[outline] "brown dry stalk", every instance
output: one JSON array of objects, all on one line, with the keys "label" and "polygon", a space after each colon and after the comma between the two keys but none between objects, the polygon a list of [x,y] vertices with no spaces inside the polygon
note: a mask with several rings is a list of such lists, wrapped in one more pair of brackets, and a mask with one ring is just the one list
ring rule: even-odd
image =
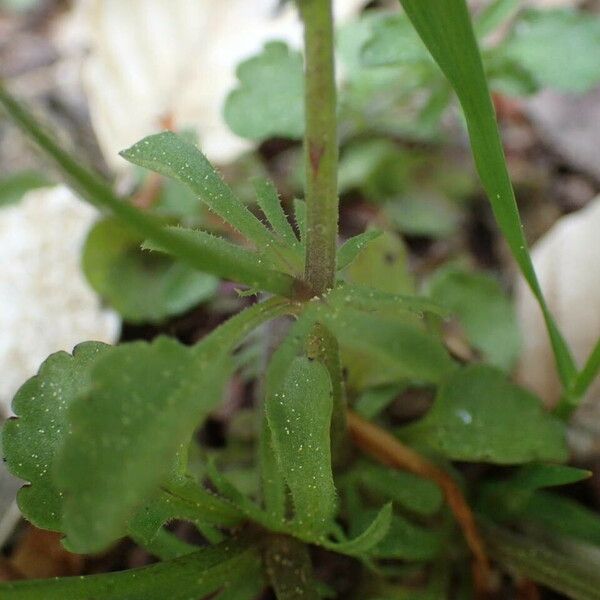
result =
[{"label": "brown dry stalk", "polygon": [[491,580],[490,573],[490,563],[473,514],[461,491],[454,480],[446,473],[413,450],[403,444],[388,432],[350,410],[347,414],[348,430],[356,446],[382,463],[398,469],[406,470],[435,482],[442,489],[447,502],[463,532],[466,541],[473,555],[473,572],[475,589],[478,598],[486,597]]}]

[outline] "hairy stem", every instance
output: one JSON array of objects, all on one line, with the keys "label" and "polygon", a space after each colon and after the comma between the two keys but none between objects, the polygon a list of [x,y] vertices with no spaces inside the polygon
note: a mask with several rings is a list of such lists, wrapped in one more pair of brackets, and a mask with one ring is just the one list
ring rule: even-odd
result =
[{"label": "hairy stem", "polygon": [[321,295],[334,285],[336,267],[336,249],[338,222],[337,172],[338,164],[338,152],[335,79],[334,73],[332,0],[298,0],[305,27],[305,103],[306,127],[304,148],[305,156],[305,197],[307,205],[307,232],[305,277],[316,295]]}]

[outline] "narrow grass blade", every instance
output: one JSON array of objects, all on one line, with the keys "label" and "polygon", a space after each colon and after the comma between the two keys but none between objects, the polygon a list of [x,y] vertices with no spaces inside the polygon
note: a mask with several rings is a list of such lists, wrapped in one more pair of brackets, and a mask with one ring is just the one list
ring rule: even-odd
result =
[{"label": "narrow grass blade", "polygon": [[484,187],[491,202],[495,217],[519,266],[541,307],[549,333],[560,378],[564,386],[568,388],[576,373],[576,367],[568,346],[559,331],[545,301],[531,261],[506,163],[503,149],[482,62],[465,0],[400,0],[408,16],[439,66],[457,93],[466,118],[475,162]]}]

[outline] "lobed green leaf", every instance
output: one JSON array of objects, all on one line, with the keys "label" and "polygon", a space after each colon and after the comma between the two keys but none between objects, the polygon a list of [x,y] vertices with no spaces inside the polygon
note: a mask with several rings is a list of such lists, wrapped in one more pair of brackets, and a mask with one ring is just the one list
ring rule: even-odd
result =
[{"label": "lobed green leaf", "polygon": [[180,447],[188,443],[195,428],[220,400],[222,387],[229,373],[228,365],[223,356],[203,355],[162,336],[151,344],[140,342],[117,347],[93,363],[90,379],[92,386],[73,403],[69,413],[71,430],[58,454],[54,472],[56,483],[64,496],[63,515],[63,528],[68,546],[75,552],[88,553],[100,551],[123,535],[128,521],[155,490],[168,479]]},{"label": "lobed green leaf", "polygon": [[565,426],[560,420],[545,411],[539,399],[528,391],[511,383],[501,371],[485,365],[474,365],[455,371],[440,387],[433,406],[423,419],[405,429],[410,440],[423,444],[453,460],[507,464],[524,463],[537,460],[563,462],[568,458],[565,436]]},{"label": "lobed green leaf", "polygon": [[72,356],[63,351],[52,355],[42,364],[37,375],[26,382],[18,391],[11,405],[17,417],[8,420],[2,430],[2,452],[10,472],[29,483],[18,492],[18,505],[24,516],[38,527],[61,532],[63,498],[52,477],[55,455],[68,433],[70,428],[68,414],[71,404],[89,386],[91,366],[102,356],[113,351],[110,346],[96,342],[87,342],[75,347]]},{"label": "lobed green leaf", "polygon": [[277,41],[267,43],[261,53],[241,63],[236,70],[240,85],[230,93],[225,102],[224,113],[225,120],[233,132],[244,138],[260,141],[275,137],[298,139],[302,138],[304,131],[304,93],[303,60],[301,53],[290,49],[285,43]]}]

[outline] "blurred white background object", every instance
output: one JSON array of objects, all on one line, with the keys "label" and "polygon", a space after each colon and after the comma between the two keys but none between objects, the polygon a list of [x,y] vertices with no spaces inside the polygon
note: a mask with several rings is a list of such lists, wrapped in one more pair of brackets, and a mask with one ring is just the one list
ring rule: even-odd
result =
[{"label": "blurred white background object", "polygon": [[113,343],[118,339],[120,331],[120,318],[113,312],[102,307],[99,299],[84,278],[80,266],[81,249],[89,228],[97,216],[97,211],[76,198],[70,190],[62,186],[29,191],[19,203],[0,209],[0,335],[0,409],[7,412],[14,394],[23,382],[36,373],[40,365],[49,354],[61,350],[71,352],[75,345],[87,339]]},{"label": "blurred white background object", "polygon": [[[74,41],[90,49],[83,63],[83,80],[95,131],[108,164],[117,171],[127,167],[117,153],[149,134],[161,129],[160,120],[170,114],[177,129],[189,127],[197,132],[201,148],[212,162],[228,162],[248,147],[248,143],[231,133],[224,121],[222,111],[225,99],[236,83],[235,69],[242,60],[260,52],[266,42],[277,39],[300,49],[302,38],[302,27],[294,4],[290,1],[281,6],[279,0],[118,0],[79,0],[74,11],[59,34],[59,39]],[[365,4],[365,0],[334,0],[335,16],[340,22],[358,13]]]},{"label": "blurred white background object", "polygon": [[[600,196],[583,209],[560,219],[553,227],[533,248],[532,256],[541,286],[560,329],[572,349],[577,365],[582,366],[600,337]],[[521,383],[538,393],[549,407],[555,406],[560,396],[560,387],[549,342],[540,311],[524,281],[519,277],[517,288],[517,308],[523,340],[523,351],[518,370],[518,377]],[[574,416],[573,423],[580,433],[573,437],[574,450],[579,454],[586,455],[600,451],[600,379],[592,385],[583,403]]]}]

